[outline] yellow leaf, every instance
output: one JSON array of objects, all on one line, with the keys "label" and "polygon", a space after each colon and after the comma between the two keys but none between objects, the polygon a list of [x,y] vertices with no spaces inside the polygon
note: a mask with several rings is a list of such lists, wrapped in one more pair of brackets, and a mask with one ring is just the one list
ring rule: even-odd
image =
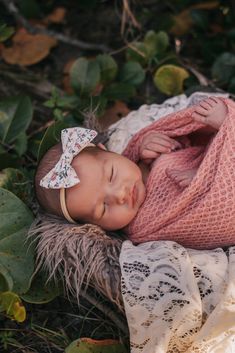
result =
[{"label": "yellow leaf", "polygon": [[4,292],[0,292],[0,311],[6,312],[6,315],[12,319],[17,321],[18,322],[23,322],[26,318],[26,312],[25,308],[22,303],[20,297],[16,294],[12,292],[8,291]]},{"label": "yellow leaf", "polygon": [[168,95],[176,95],[182,93],[183,89],[183,83],[185,79],[189,77],[189,74],[184,68],[173,65],[164,65],[159,68],[156,72],[154,76],[154,83],[157,88],[162,92]]},{"label": "yellow leaf", "polygon": [[25,308],[22,304],[21,302],[15,302],[13,306],[13,314],[14,318],[17,322],[21,322],[25,321],[26,317],[26,312]]}]

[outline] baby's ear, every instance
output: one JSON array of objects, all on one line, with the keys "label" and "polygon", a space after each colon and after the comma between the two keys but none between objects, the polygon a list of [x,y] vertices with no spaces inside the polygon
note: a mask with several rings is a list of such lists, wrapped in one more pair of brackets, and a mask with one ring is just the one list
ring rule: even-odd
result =
[{"label": "baby's ear", "polygon": [[98,143],[97,146],[98,147],[104,150],[108,150],[107,149],[102,143]]}]

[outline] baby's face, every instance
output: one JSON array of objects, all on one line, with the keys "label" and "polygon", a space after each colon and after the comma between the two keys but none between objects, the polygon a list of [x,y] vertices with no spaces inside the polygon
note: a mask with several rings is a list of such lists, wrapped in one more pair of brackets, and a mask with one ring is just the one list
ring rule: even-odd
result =
[{"label": "baby's face", "polygon": [[106,151],[101,151],[96,154],[87,152],[88,149],[85,149],[73,160],[72,165],[80,179],[80,183],[71,188],[66,189],[66,202],[69,213],[73,219],[100,225],[104,230],[115,230],[120,229],[128,225],[135,216],[138,210],[145,198],[145,186],[142,179],[142,174],[140,168],[134,163],[125,157],[115,153]]}]

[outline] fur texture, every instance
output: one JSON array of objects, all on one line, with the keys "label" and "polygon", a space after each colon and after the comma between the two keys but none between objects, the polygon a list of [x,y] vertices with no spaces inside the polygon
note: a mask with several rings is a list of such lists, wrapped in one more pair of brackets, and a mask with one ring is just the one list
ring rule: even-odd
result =
[{"label": "fur texture", "polygon": [[93,287],[104,295],[114,303],[123,311],[123,304],[121,294],[121,276],[119,260],[119,256],[123,239],[115,235],[109,236],[99,227],[91,224],[76,225],[70,224],[58,217],[40,212],[31,227],[28,236],[31,242],[36,240],[37,244],[36,267],[35,273],[41,269],[46,270],[49,276],[48,281],[53,279],[57,282],[63,280],[63,284],[67,294],[75,296],[79,302],[79,293],[81,288],[86,289],[88,285]]}]

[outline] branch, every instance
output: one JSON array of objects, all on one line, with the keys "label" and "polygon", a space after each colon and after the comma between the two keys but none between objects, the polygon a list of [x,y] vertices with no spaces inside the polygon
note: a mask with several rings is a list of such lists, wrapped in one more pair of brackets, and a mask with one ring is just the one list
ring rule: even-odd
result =
[{"label": "branch", "polygon": [[123,37],[125,29],[125,24],[128,22],[130,22],[132,25],[140,30],[141,29],[141,25],[140,24],[136,19],[133,13],[131,12],[130,7],[128,1],[129,0],[123,0],[123,9],[121,25],[121,34]]},{"label": "branch", "polygon": [[111,49],[104,45],[100,44],[87,43],[67,36],[60,33],[42,28],[32,26],[25,17],[21,15],[18,9],[15,5],[13,1],[4,0],[0,0],[9,12],[15,19],[18,22],[24,27],[32,34],[40,33],[43,34],[50,36],[56,39],[61,42],[86,50],[96,50],[104,52],[110,51]]},{"label": "branch", "polygon": [[40,78],[34,75],[34,76],[27,75],[27,72],[25,75],[8,71],[6,65],[0,65],[0,77],[4,78],[10,81],[15,85],[26,88],[30,93],[43,100],[48,100],[50,96],[52,88],[54,87],[52,83],[47,80],[42,80],[42,77]]}]

